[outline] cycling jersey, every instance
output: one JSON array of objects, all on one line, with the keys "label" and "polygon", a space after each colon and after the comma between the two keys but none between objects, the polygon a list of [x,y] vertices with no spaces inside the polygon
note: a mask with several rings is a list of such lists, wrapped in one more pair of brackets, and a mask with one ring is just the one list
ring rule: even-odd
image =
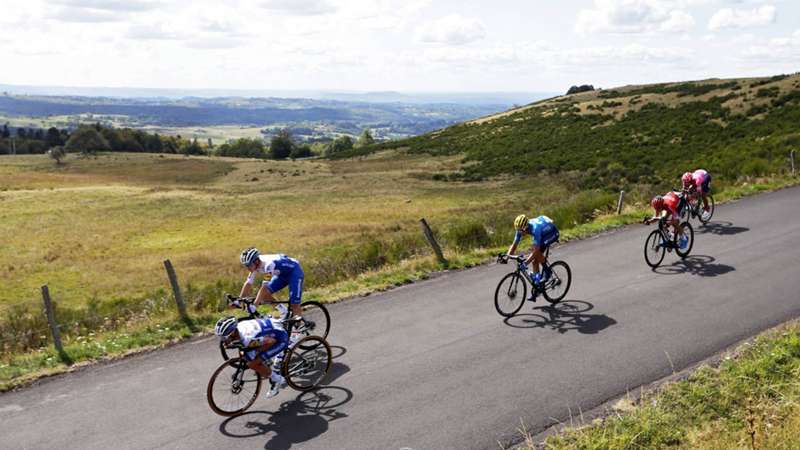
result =
[{"label": "cycling jersey", "polygon": [[694,186],[699,190],[704,193],[708,193],[710,190],[710,185],[711,177],[707,170],[699,169],[692,173],[692,178]]},{"label": "cycling jersey", "polygon": [[[556,226],[549,217],[543,215],[529,220],[527,227],[527,231],[531,236],[533,245],[540,247],[542,251],[546,250],[548,246],[558,241],[559,237],[559,232]],[[521,241],[523,231],[517,230],[514,240],[515,245]]]},{"label": "cycling jersey", "polygon": [[273,294],[289,285],[289,298],[290,304],[301,304],[304,273],[299,262],[295,259],[282,254],[259,255],[261,263],[255,271],[251,272],[246,281],[247,284],[253,284],[257,273],[271,274],[272,278],[268,281],[263,282]]},{"label": "cycling jersey", "polygon": [[261,357],[265,359],[271,358],[285,349],[288,344],[288,333],[284,330],[280,321],[270,318],[265,319],[259,319],[245,320],[238,323],[237,326],[240,341],[246,349],[245,356],[249,361],[253,361],[258,355],[258,348],[263,345],[265,338],[272,338],[277,341],[265,352],[261,352]]},{"label": "cycling jersey", "polygon": [[663,196],[664,202],[664,208],[669,214],[668,218],[679,218],[682,207],[683,200],[679,195],[679,193],[672,191]]}]

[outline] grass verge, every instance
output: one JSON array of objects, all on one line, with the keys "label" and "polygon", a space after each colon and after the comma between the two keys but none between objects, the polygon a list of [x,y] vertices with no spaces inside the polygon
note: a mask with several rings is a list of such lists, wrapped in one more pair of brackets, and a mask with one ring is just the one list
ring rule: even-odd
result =
[{"label": "grass verge", "polygon": [[764,333],[723,356],[717,367],[703,366],[692,373],[684,380],[664,385],[654,390],[646,392],[638,399],[622,398],[605,417],[596,419],[591,424],[565,429],[540,443],[535,443],[530,435],[526,435],[525,449],[645,449],[669,447],[699,449],[783,449],[800,448],[800,322],[794,321]]}]

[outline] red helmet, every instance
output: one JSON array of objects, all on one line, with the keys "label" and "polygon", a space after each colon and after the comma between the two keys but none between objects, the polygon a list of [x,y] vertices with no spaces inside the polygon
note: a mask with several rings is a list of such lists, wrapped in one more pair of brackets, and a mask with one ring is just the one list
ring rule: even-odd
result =
[{"label": "red helmet", "polygon": [[689,187],[692,182],[693,178],[693,177],[691,172],[686,172],[682,175],[681,180],[684,188]]},{"label": "red helmet", "polygon": [[651,201],[651,206],[657,211],[663,209],[664,205],[664,199],[662,196],[658,195],[658,196],[653,197]]}]

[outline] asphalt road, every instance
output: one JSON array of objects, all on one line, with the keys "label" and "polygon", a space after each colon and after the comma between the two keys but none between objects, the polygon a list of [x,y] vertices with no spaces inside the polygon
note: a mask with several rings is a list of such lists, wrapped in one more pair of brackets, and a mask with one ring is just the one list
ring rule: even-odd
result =
[{"label": "asphalt road", "polygon": [[336,356],[332,375],[323,389],[302,395],[288,389],[273,399],[260,398],[246,415],[227,420],[214,414],[206,404],[205,389],[208,378],[220,361],[215,341],[209,338],[56,377],[23,390],[0,395],[0,448],[123,449],[133,448],[252,449],[409,449],[492,448],[515,441],[522,422],[534,433],[633,389],[696,363],[736,342],[800,314],[800,188],[793,188],[720,206],[711,225],[698,228],[693,255],[683,262],[669,253],[659,269],[652,272],[642,259],[645,236],[654,227],[636,226],[555,248],[550,260],[565,259],[573,268],[574,282],[566,301],[556,309],[530,303],[514,318],[505,322],[494,310],[492,298],[497,281],[513,267],[494,264],[451,273],[385,293],[332,305],[333,324],[330,339]]}]

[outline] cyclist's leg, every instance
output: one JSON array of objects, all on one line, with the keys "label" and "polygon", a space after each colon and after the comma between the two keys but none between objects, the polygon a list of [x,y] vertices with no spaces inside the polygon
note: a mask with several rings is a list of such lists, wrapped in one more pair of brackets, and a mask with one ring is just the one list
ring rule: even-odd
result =
[{"label": "cyclist's leg", "polygon": [[704,210],[708,210],[709,206],[708,205],[708,194],[710,193],[710,189],[711,175],[707,173],[706,178],[702,184],[701,192]]},{"label": "cyclist's leg", "polygon": [[289,290],[289,302],[294,316],[301,316],[302,312],[301,306],[303,289],[304,273],[300,265],[298,265],[289,276],[288,282]]}]

